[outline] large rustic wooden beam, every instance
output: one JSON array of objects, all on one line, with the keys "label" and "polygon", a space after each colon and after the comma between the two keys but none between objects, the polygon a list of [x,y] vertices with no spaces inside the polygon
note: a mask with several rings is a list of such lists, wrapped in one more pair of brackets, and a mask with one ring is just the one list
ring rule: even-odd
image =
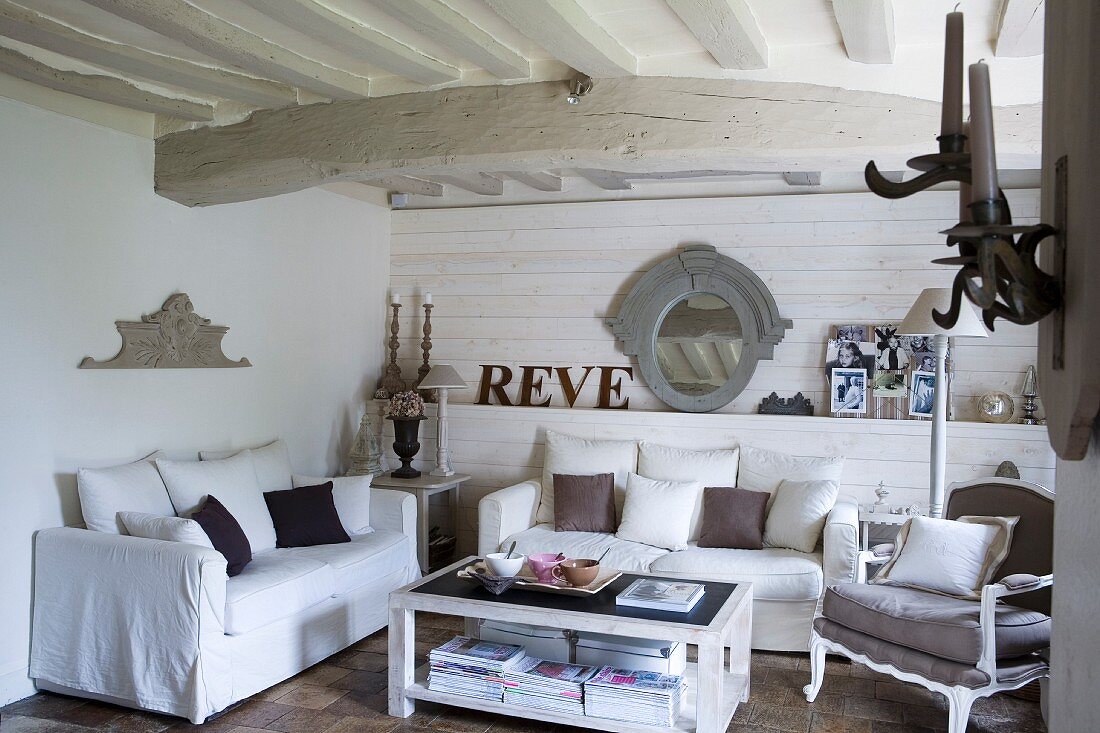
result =
[{"label": "large rustic wooden beam", "polygon": [[575,0],[520,2],[513,0],[484,0],[494,11],[527,37],[537,42],[552,55],[577,70],[592,77],[614,77],[637,74],[637,58],[604,30]]},{"label": "large rustic wooden beam", "polygon": [[530,63],[526,58],[501,43],[491,35],[440,0],[374,0],[373,4],[419,33],[481,67],[500,79],[518,79],[530,76]]},{"label": "large rustic wooden beam", "polygon": [[287,86],[152,53],[133,46],[112,42],[77,30],[6,0],[0,0],[0,35],[95,65],[159,83],[255,105],[262,108],[273,108],[298,103],[295,90]]},{"label": "large rustic wooden beam", "polygon": [[83,74],[51,67],[14,50],[0,47],[0,72],[59,91],[131,109],[170,116],[189,121],[209,121],[213,119],[213,107],[189,101],[165,97],[142,89],[115,77]]},{"label": "large rustic wooden beam", "polygon": [[[485,171],[538,171],[579,168],[632,173],[702,170],[781,172],[795,170],[861,170],[872,157],[882,169],[901,169],[906,159],[932,149],[940,114],[938,102],[795,83],[644,77],[598,80],[581,105],[566,105],[567,85],[557,82],[457,88],[257,112],[241,124],[166,134],[156,141],[156,183],[159,194],[188,205],[205,205],[255,199],[340,180],[366,180],[390,176],[468,175]],[[996,110],[999,159],[1003,168],[1035,168],[1038,162],[1041,121],[1039,104]]]},{"label": "large rustic wooden beam", "polygon": [[323,42],[339,51],[411,80],[430,85],[456,80],[461,76],[460,70],[416,50],[376,30],[337,13],[312,0],[243,0],[251,7],[285,25]]},{"label": "large rustic wooden beam", "polygon": [[183,0],[84,0],[90,4],[180,42],[205,55],[264,78],[276,80],[334,99],[353,99],[368,96],[370,80],[305,58],[205,12]]},{"label": "large rustic wooden beam", "polygon": [[665,0],[670,8],[676,13],[702,45],[724,69],[762,69],[768,66],[769,49],[764,36],[746,0]]},{"label": "large rustic wooden beam", "polygon": [[994,46],[996,56],[1013,57],[1022,57],[1040,55],[1043,51],[1044,11],[1044,0],[1003,0],[1001,7],[996,38]]},{"label": "large rustic wooden beam", "polygon": [[869,64],[888,64],[894,62],[895,41],[894,18],[892,0],[833,0],[834,15],[840,28],[847,54],[851,60]]}]

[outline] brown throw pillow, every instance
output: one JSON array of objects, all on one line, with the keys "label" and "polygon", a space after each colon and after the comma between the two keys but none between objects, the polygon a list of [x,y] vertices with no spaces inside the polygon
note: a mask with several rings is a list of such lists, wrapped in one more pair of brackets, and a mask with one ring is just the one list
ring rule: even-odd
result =
[{"label": "brown throw pillow", "polygon": [[208,536],[215,550],[221,553],[227,559],[227,576],[232,577],[238,575],[252,559],[251,549],[248,540],[236,519],[213,495],[208,495],[200,510],[190,517],[199,524]]},{"label": "brown throw pillow", "polygon": [[609,533],[615,533],[615,520],[614,473],[605,473],[594,475],[575,475],[553,474],[555,531],[575,531]]},{"label": "brown throw pillow", "polygon": [[280,548],[303,547],[350,542],[350,537],[344,529],[335,506],[332,491],[334,484],[330,481],[323,484],[286,490],[266,492],[263,495],[273,522],[277,539],[276,546]]},{"label": "brown throw pillow", "polygon": [[769,493],[726,487],[705,487],[703,497],[702,524],[698,547],[745,549],[762,549],[767,504]]}]

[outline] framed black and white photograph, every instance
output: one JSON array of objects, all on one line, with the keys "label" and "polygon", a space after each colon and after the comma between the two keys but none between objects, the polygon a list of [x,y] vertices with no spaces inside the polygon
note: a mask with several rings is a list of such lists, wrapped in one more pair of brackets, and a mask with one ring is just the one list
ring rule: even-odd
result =
[{"label": "framed black and white photograph", "polygon": [[833,368],[831,374],[831,412],[838,414],[865,414],[867,410],[866,390],[868,373],[866,369]]},{"label": "framed black and white photograph", "polygon": [[898,372],[880,371],[875,374],[873,381],[873,396],[883,398],[903,398],[907,396],[905,372]]},{"label": "framed black and white photograph", "polygon": [[843,341],[850,341],[858,343],[863,343],[871,341],[868,337],[869,333],[868,325],[841,325],[836,327],[836,340]]},{"label": "framed black and white photograph", "polygon": [[877,369],[888,370],[898,370],[905,369],[909,366],[910,360],[909,338],[897,335],[897,328],[891,324],[886,324],[874,328],[876,355],[875,361]]},{"label": "framed black and white photograph", "polygon": [[932,351],[933,346],[931,337],[927,336],[907,336],[903,337],[906,346],[912,355],[921,352],[928,352]]},{"label": "framed black and white photograph", "polygon": [[914,371],[935,372],[936,366],[936,357],[934,353],[925,351],[926,352],[914,352],[912,356],[913,366]]},{"label": "framed black and white photograph", "polygon": [[935,385],[935,374],[924,371],[914,371],[912,375],[912,382],[910,392],[909,414],[913,416],[931,417],[933,412]]},{"label": "framed black and white photograph", "polygon": [[826,375],[831,377],[833,369],[840,368],[849,369],[856,368],[865,370],[869,373],[873,372],[875,359],[874,344],[870,342],[861,342],[833,339],[828,342],[826,356]]}]

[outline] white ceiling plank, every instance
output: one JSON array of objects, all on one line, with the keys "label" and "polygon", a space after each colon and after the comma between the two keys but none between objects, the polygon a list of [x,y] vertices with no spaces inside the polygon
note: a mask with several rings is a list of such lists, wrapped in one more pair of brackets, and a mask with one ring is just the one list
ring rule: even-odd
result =
[{"label": "white ceiling plank", "polygon": [[498,196],[503,194],[503,180],[484,173],[474,173],[457,175],[441,174],[428,176],[429,180],[442,184],[451,185],[476,194]]},{"label": "white ceiling plank", "polygon": [[382,178],[363,181],[364,184],[400,193],[437,197],[443,196],[444,190],[444,185],[435,182],[407,176],[388,176]]},{"label": "white ceiling plank", "polygon": [[576,173],[587,180],[594,185],[605,190],[632,190],[633,186],[622,173],[605,170],[591,169],[575,169]]},{"label": "white ceiling plank", "polygon": [[706,382],[715,376],[714,375],[706,360],[703,350],[703,344],[695,341],[686,341],[678,343],[699,380]]},{"label": "white ceiling plank", "polygon": [[249,6],[275,20],[298,31],[324,42],[339,51],[411,80],[428,85],[446,83],[460,78],[462,71],[416,50],[378,31],[337,13],[312,0],[244,0]]},{"label": "white ceiling plank", "polygon": [[170,116],[189,121],[211,121],[215,115],[212,106],[189,101],[169,98],[143,90],[115,77],[85,74],[53,68],[12,49],[0,48],[0,72],[52,89],[126,108]]},{"label": "white ceiling plank", "polygon": [[307,59],[205,12],[182,0],[84,0],[94,6],[185,44],[194,50],[247,72],[295,86],[335,99],[351,99],[369,96],[369,80]]},{"label": "white ceiling plank", "polygon": [[520,54],[504,45],[487,32],[440,0],[373,0],[373,4],[422,35],[481,67],[500,79],[521,79],[531,76],[530,62]]},{"label": "white ceiling plank", "polygon": [[629,76],[637,73],[637,58],[610,35],[574,0],[548,0],[544,2],[517,2],[513,0],[484,0],[494,11],[527,37],[538,43],[554,56],[578,71],[595,78]]},{"label": "white ceiling plank", "polygon": [[531,188],[542,191],[562,191],[562,181],[561,177],[549,173],[539,172],[505,171],[500,173]]},{"label": "white ceiling plank", "polygon": [[0,0],[0,35],[101,67],[161,84],[192,90],[203,95],[225,98],[264,108],[275,108],[298,103],[295,90],[288,86],[149,52],[132,46],[116,43],[88,34],[52,20],[6,0]]},{"label": "white ceiling plank", "polygon": [[833,0],[834,15],[840,28],[847,54],[851,60],[867,64],[890,64],[894,62],[895,46],[894,14],[892,0]]},{"label": "white ceiling plank", "polygon": [[1044,0],[1002,0],[994,49],[995,56],[1006,57],[1024,57],[1040,55],[1043,51],[1044,15]]},{"label": "white ceiling plank", "polygon": [[700,43],[724,69],[762,69],[768,67],[769,49],[763,33],[746,0],[666,0],[667,4],[680,18]]},{"label": "white ceiling plank", "polygon": [[821,182],[821,173],[814,171],[789,171],[783,173],[784,181],[791,186],[818,186]]}]

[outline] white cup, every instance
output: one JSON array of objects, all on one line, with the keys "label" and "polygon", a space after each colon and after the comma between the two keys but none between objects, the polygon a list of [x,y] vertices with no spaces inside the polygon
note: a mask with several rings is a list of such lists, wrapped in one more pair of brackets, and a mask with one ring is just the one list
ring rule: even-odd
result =
[{"label": "white cup", "polygon": [[520,572],[526,559],[523,554],[513,553],[511,558],[507,558],[507,553],[490,553],[485,556],[485,561],[490,574],[494,576],[503,577],[514,577]]}]

